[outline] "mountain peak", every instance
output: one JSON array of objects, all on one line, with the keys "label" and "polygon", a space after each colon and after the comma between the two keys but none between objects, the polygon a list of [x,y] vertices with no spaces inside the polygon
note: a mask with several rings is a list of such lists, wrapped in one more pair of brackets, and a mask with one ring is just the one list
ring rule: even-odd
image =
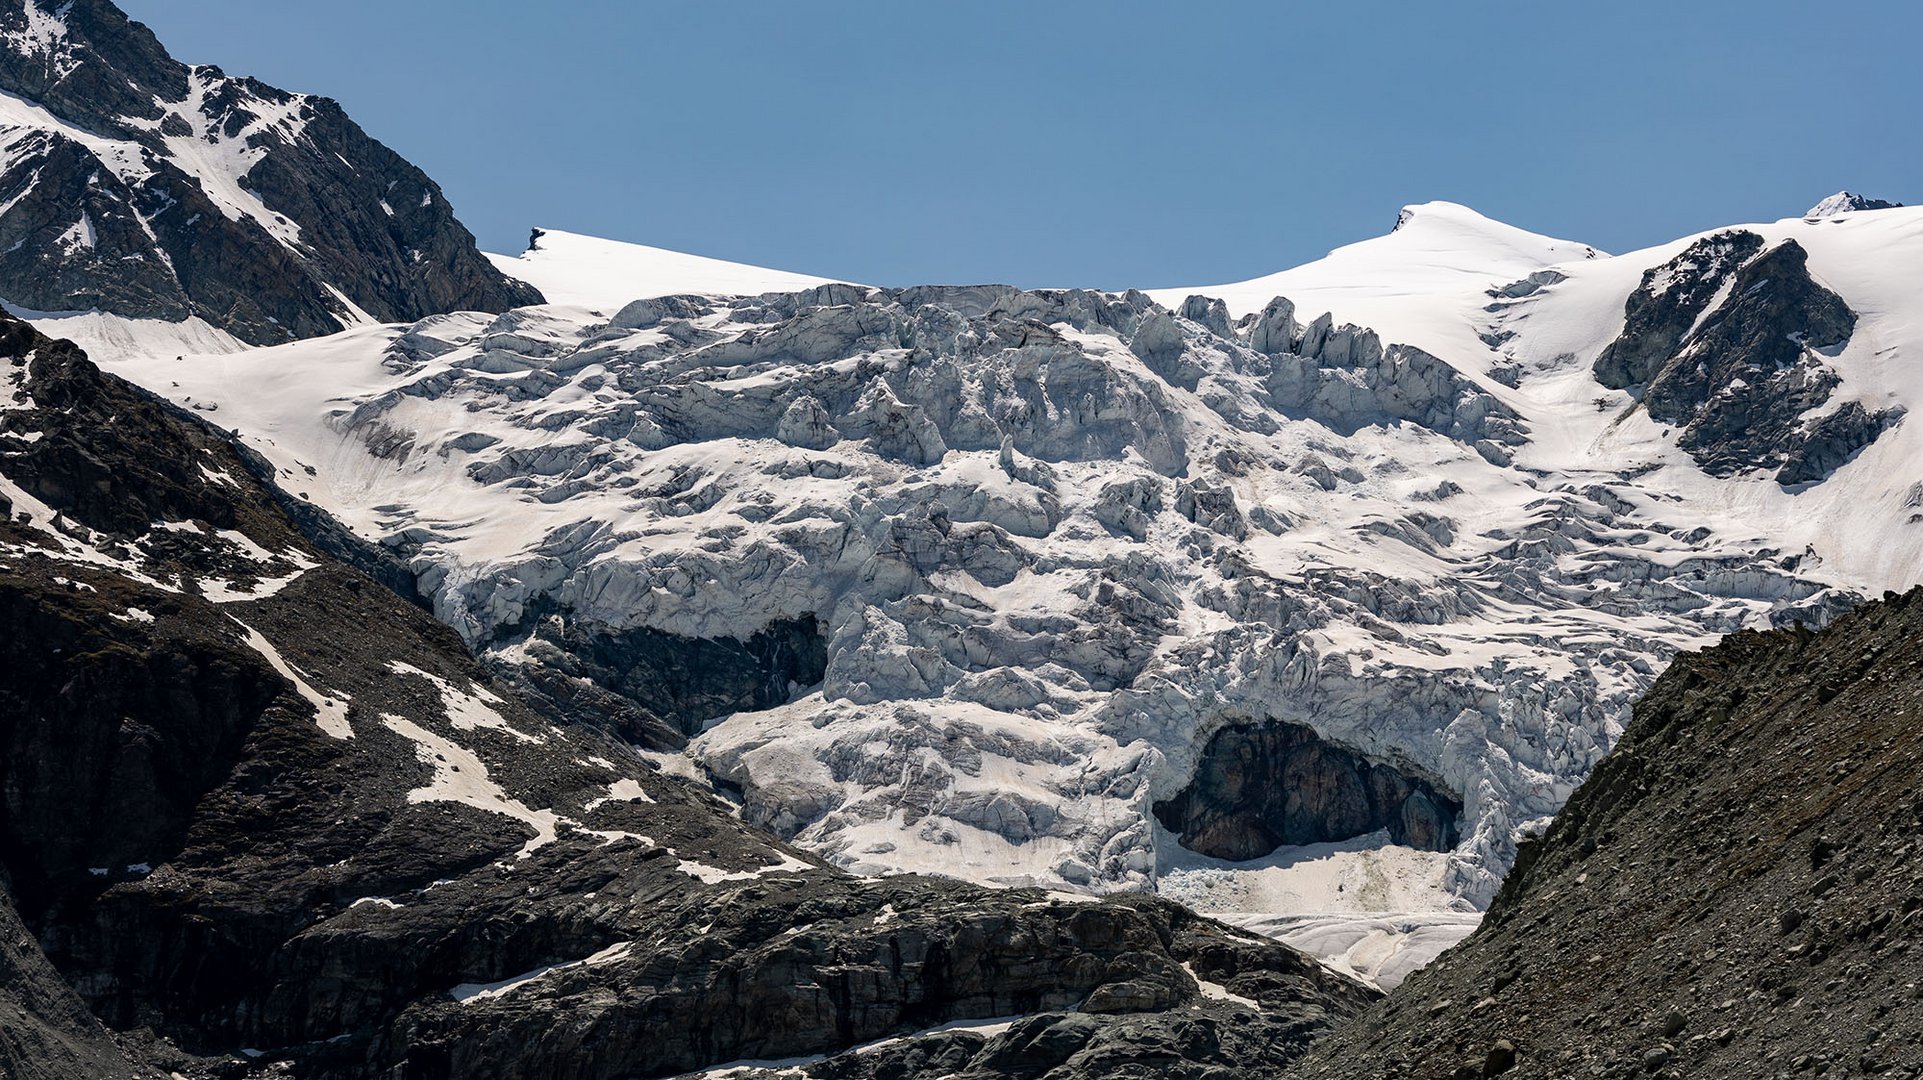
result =
[{"label": "mountain peak", "polygon": [[1900,208],[1904,204],[1863,196],[1844,189],[1816,203],[1803,215],[1808,218],[1828,217],[1849,212]]},{"label": "mountain peak", "polygon": [[215,65],[188,66],[173,59],[154,36],[106,0],[0,0],[0,119],[14,134],[0,150],[0,186],[10,194],[0,213],[0,296],[23,308],[44,311],[100,311],[123,317],[181,322],[195,316],[248,343],[265,344],[325,334],[366,321],[405,321],[452,310],[501,310],[540,301],[539,292],[504,277],[485,260],[431,178],[365,133],[330,99],[287,93],[250,78],[231,78]]},{"label": "mountain peak", "polygon": [[1503,224],[1465,205],[1445,200],[1432,200],[1425,202],[1404,205],[1399,211],[1396,224],[1390,232],[1399,232],[1412,226],[1434,224],[1441,221],[1449,221],[1463,223],[1485,223],[1491,226],[1506,228]]}]

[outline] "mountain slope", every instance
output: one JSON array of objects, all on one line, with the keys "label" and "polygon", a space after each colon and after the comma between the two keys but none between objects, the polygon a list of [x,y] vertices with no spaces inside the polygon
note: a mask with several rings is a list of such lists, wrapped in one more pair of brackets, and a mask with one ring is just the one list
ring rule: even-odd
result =
[{"label": "mountain slope", "polygon": [[1322,1045],[1291,1076],[1661,1076],[1916,1075],[1923,1060],[1923,959],[1915,950],[1923,900],[1915,853],[1923,838],[1923,797],[1916,784],[1923,761],[1923,590],[1870,605],[1823,631],[1743,632],[1706,651],[1682,656],[1640,703],[1625,737],[1540,839],[1528,846],[1478,933]]},{"label": "mountain slope", "polygon": [[0,295],[20,308],[49,312],[100,310],[127,317],[178,322],[195,319],[254,344],[327,334],[357,322],[409,320],[452,309],[498,310],[539,301],[539,293],[488,265],[432,180],[354,125],[337,103],[175,62],[146,28],[130,21],[107,0],[11,0],[0,6],[0,250]]},{"label": "mountain slope", "polygon": [[1319,260],[1271,275],[1233,284],[1151,290],[1148,295],[1174,310],[1191,294],[1221,299],[1236,319],[1260,311],[1275,297],[1287,297],[1304,316],[1329,312],[1334,321],[1372,328],[1386,340],[1415,345],[1444,356],[1479,349],[1474,327],[1489,287],[1525,280],[1529,275],[1556,264],[1603,257],[1590,245],[1546,237],[1490,219],[1465,206],[1437,201],[1404,207],[1392,232],[1337,249]]},{"label": "mountain slope", "polygon": [[1851,212],[1900,208],[1903,204],[1861,195],[1844,190],[1822,199],[1803,215],[1808,218],[1828,217]]},{"label": "mountain slope", "polygon": [[[918,877],[866,882],[829,869],[745,826],[709,795],[591,729],[556,727],[482,674],[448,630],[329,552],[382,572],[383,558],[253,477],[260,461],[12,319],[0,326],[0,846],[5,882],[37,944],[97,1015],[120,1032],[149,1026],[171,1042],[140,1051],[165,1071],[225,1076],[278,1062],[306,1077],[624,1077],[669,1075],[733,1060],[840,1054],[857,1045],[963,1021],[970,1030],[938,1034],[944,1061],[979,1059],[985,1076],[1092,1075],[1136,1061],[1213,1076],[1271,1071],[1373,995],[1288,949],[1149,899],[1092,904]],[[66,1039],[80,1054],[108,1054],[94,1032],[54,990],[11,982],[7,1001],[42,1023],[8,1039]],[[8,958],[45,973],[31,941],[10,936]]]},{"label": "mountain slope", "polygon": [[137,1063],[122,1050],[50,964],[12,906],[11,899],[0,890],[0,1074],[15,1080],[72,1080],[78,1076],[96,1080],[157,1080],[163,1074]]}]

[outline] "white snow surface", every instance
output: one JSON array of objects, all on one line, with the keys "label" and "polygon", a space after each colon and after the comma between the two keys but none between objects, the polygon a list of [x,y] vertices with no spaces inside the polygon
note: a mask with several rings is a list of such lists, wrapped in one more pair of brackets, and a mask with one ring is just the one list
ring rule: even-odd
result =
[{"label": "white snow surface", "polygon": [[1277,296],[1290,298],[1304,320],[1328,311],[1337,322],[1373,328],[1384,340],[1412,344],[1452,360],[1454,353],[1484,349],[1475,337],[1476,310],[1487,304],[1486,288],[1515,281],[1548,266],[1604,257],[1596,248],[1577,242],[1548,238],[1490,219],[1467,207],[1439,201],[1405,207],[1390,233],[1336,249],[1320,260],[1271,275],[1226,285],[1150,290],[1149,295],[1172,309],[1192,294],[1222,299],[1236,318],[1257,311]]},{"label": "white snow surface", "polygon": [[487,257],[504,273],[535,286],[551,304],[601,310],[609,314],[635,299],[684,293],[742,295],[803,290],[835,280],[730,262],[643,245],[599,238],[558,230],[541,230],[537,241],[518,257],[491,254]]},{"label": "white snow surface", "polygon": [[183,356],[241,352],[247,345],[196,316],[180,322],[152,319],[131,319],[98,312],[42,312],[0,299],[7,311],[27,321],[49,337],[73,341],[91,356],[143,355],[148,356]]},{"label": "white snow surface", "polygon": [[1480,922],[1480,913],[1432,912],[1353,914],[1312,913],[1269,915],[1214,913],[1215,918],[1279,940],[1317,958],[1334,969],[1386,991],[1396,988],[1409,976],[1467,937]]},{"label": "white snow surface", "polygon": [[[285,485],[410,558],[439,615],[483,652],[532,663],[549,622],[745,639],[775,620],[815,616],[829,640],[826,678],[775,709],[709,718],[690,755],[743,791],[742,815],[858,872],[921,871],[1090,892],[1153,888],[1293,939],[1386,986],[1470,927],[1512,860],[1517,836],[1558,809],[1620,734],[1631,704],[1673,655],[1739,628],[1821,617],[1853,599],[1923,579],[1919,427],[1901,422],[1822,483],[1786,490],[1765,473],[1712,478],[1625,394],[1597,384],[1590,363],[1622,329],[1625,297],[1697,237],[1619,256],[1506,227],[1449,204],[1422,204],[1391,234],[1258,282],[1193,291],[1223,299],[1232,319],[1287,293],[1304,318],[1331,311],[1325,355],[1362,356],[1307,410],[1274,405],[1280,361],[1211,328],[1183,289],[1153,294],[1182,318],[1130,297],[985,289],[881,292],[846,285],[800,297],[751,296],[764,281],[630,277],[591,296],[525,275],[560,303],[499,316],[459,314],[242,353],[100,355],[105,366],[176,400],[210,406],[279,468]],[[1461,844],[1445,854],[1399,850],[1377,838],[1232,864],[1201,859],[1160,828],[1150,808],[1185,785],[1207,740],[1225,725],[1283,720],[1425,777],[1462,799]],[[1836,357],[1837,403],[1923,406],[1923,209],[1743,226],[1807,248],[1811,272],[1858,312],[1857,332]],[[1441,422],[1346,412],[1340,382],[1368,379],[1442,407]],[[709,300],[622,306],[641,292],[726,294]],[[509,813],[488,792],[448,796]]]},{"label": "white snow surface", "polygon": [[337,693],[322,693],[309,684],[305,677],[284,659],[277,649],[258,631],[244,623],[235,620],[245,632],[248,646],[265,658],[278,674],[293,684],[297,692],[314,710],[317,725],[332,738],[346,740],[355,737],[347,717],[350,700]]}]

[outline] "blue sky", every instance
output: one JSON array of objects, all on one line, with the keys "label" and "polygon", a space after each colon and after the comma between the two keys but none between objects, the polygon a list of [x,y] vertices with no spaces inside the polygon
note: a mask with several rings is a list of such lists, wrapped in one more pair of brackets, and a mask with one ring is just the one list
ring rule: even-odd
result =
[{"label": "blue sky", "polygon": [[1314,258],[1333,246],[1386,231],[1404,203],[1447,198],[1532,229],[1622,251],[1721,224],[1789,216],[1839,187],[1909,202],[1923,201],[1923,81],[1916,63],[1923,4],[1872,1],[1848,6],[1777,2],[1385,3],[914,2],[577,0],[545,10],[524,0],[121,0],[181,58],[339,99],[365,128],[434,175],[486,248],[518,252],[534,224],[879,284],[994,280],[1024,285],[1171,286],[1245,279]]}]

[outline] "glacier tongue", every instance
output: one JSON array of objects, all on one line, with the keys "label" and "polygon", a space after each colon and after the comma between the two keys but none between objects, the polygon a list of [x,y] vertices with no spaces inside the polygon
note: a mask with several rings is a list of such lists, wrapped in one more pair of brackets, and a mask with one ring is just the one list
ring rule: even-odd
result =
[{"label": "glacier tongue", "polygon": [[[750,818],[863,873],[910,870],[1099,892],[1148,888],[1307,947],[1338,967],[1389,986],[1467,932],[1527,833],[1559,807],[1615,740],[1635,699],[1672,655],[1741,626],[1823,621],[1860,597],[1923,577],[1923,485],[1912,480],[1923,431],[1904,420],[1923,383],[1900,358],[1923,349],[1911,283],[1923,275],[1923,210],[1744,225],[1763,245],[1729,260],[1697,258],[1722,231],[1614,257],[1428,203],[1395,232],[1253,284],[1143,295],[960,286],[887,291],[827,283],[773,295],[667,295],[622,302],[597,268],[614,255],[636,283],[681,275],[719,293],[759,288],[765,271],[555,240],[548,266],[607,292],[494,316],[469,312],[238,354],[131,321],[97,335],[107,366],[236,430],[278,470],[280,483],[411,563],[421,592],[494,666],[564,714],[608,724],[666,768],[715,782]],[[1768,339],[1775,294],[1734,286],[1790,240],[1807,253],[1807,281],[1835,293],[1857,318],[1846,341],[1797,333],[1779,359],[1828,388],[1823,402],[1733,354],[1751,335],[1696,330],[1731,317]],[[1741,401],[1767,410],[1814,468],[1709,472],[1696,428],[1650,417],[1648,385],[1683,386],[1697,357],[1715,361],[1697,418]],[[1652,337],[1637,317],[1682,281],[1706,300],[1659,322],[1661,348],[1606,386],[1596,361]]]},{"label": "glacier tongue", "polygon": [[[547,673],[537,683],[615,690],[690,737],[690,757],[740,798],[744,815],[861,871],[914,870],[1105,891],[1234,878],[1241,864],[1198,861],[1150,813],[1187,786],[1223,727],[1289,723],[1461,802],[1460,840],[1395,895],[1437,908],[1487,901],[1525,829],[1555,811],[1613,742],[1634,699],[1673,653],[1747,624],[1823,619],[1880,578],[1834,574],[1788,522],[1797,511],[1767,478],[1710,479],[1585,366],[1618,327],[1633,276],[1585,249],[1551,272],[1504,233],[1500,274],[1412,287],[1425,326],[1458,317],[1466,329],[1428,336],[1449,358],[1325,317],[1299,321],[1291,304],[1156,303],[1147,296],[983,286],[880,290],[840,284],[765,296],[677,296],[636,301],[605,320],[575,306],[433,319],[235,356],[123,362],[126,374],[220,413],[283,470],[283,481],[411,559],[440,616],[504,668]],[[1251,868],[1249,896],[1318,896],[1287,851]],[[641,669],[669,671],[679,688],[626,680]]]}]

